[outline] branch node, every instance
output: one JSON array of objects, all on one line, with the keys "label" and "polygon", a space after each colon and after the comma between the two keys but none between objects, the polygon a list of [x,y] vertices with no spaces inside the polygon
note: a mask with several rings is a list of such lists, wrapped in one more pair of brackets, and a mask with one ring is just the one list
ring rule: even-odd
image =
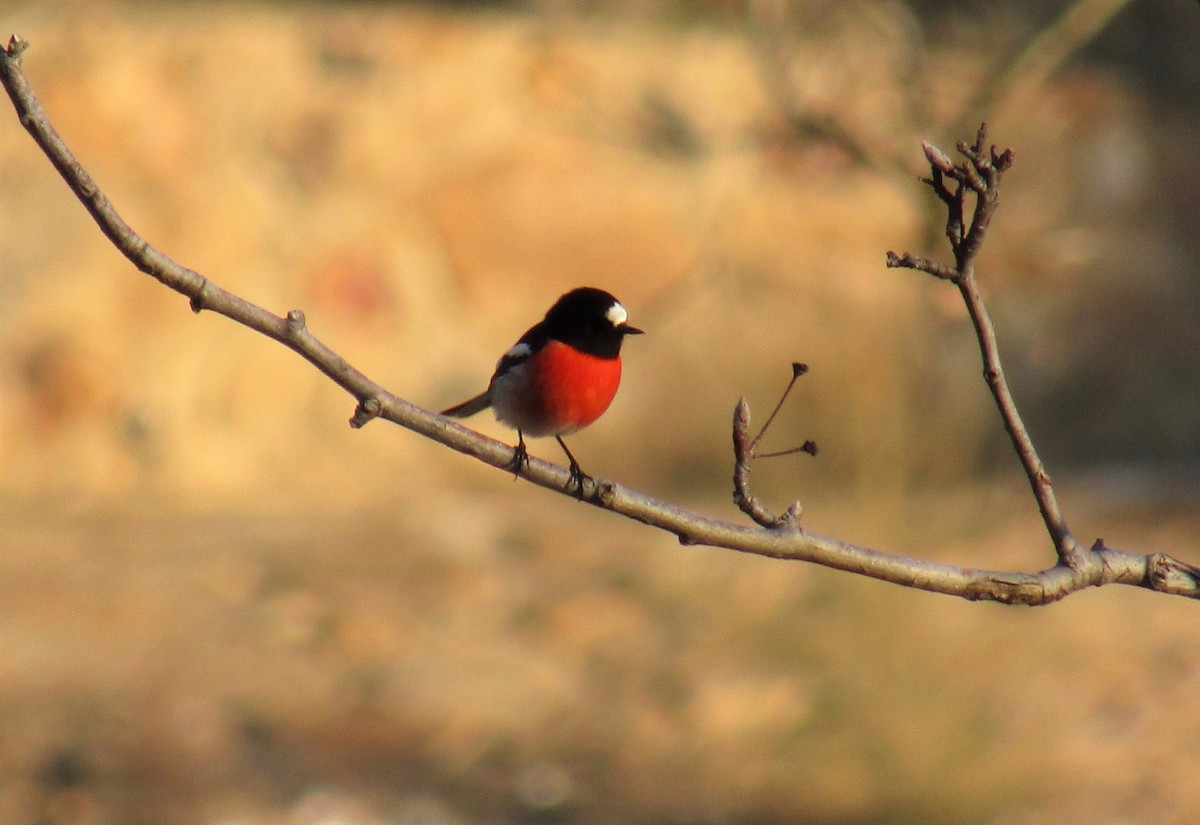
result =
[{"label": "branch node", "polygon": [[616,497],[616,485],[611,481],[602,479],[600,480],[593,480],[594,486],[593,494],[591,498],[592,502],[607,508],[611,507]]},{"label": "branch node", "polygon": [[382,408],[381,403],[377,397],[372,396],[361,400],[357,406],[354,414],[349,421],[351,427],[357,429],[361,428],[380,415]]},{"label": "branch node", "polygon": [[298,309],[293,309],[288,312],[286,316],[286,326],[289,337],[296,338],[303,334],[306,330],[306,318],[304,312]]},{"label": "branch node", "polygon": [[193,312],[198,314],[203,310],[208,308],[207,299],[212,287],[211,281],[203,277],[199,288],[190,298],[190,306]]},{"label": "branch node", "polygon": [[800,500],[795,500],[788,508],[781,517],[777,520],[776,528],[784,531],[803,532],[803,528],[801,522],[801,517],[803,510]]},{"label": "branch node", "polygon": [[1169,594],[1180,595],[1196,598],[1200,588],[1200,569],[1160,553],[1154,553],[1147,556],[1147,585],[1153,590]]},{"label": "branch node", "polygon": [[943,172],[934,165],[931,169],[931,177],[921,179],[922,182],[930,186],[941,201],[949,207],[953,208],[960,193],[951,192],[945,184]]}]

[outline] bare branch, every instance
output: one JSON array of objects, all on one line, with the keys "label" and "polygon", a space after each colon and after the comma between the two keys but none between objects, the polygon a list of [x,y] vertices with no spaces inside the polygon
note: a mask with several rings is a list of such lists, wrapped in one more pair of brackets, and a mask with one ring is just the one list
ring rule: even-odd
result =
[{"label": "bare branch", "polygon": [[799,501],[793,502],[782,516],[774,516],[749,490],[750,462],[757,458],[781,457],[802,452],[815,457],[818,451],[816,443],[808,439],[802,446],[769,453],[758,453],[758,447],[799,378],[809,372],[806,364],[794,362],[792,366],[792,375],[779,400],[756,436],[751,439],[748,435],[750,416],[749,405],[745,398],[740,399],[735,409],[733,424],[733,438],[735,458],[734,481],[734,501],[740,509],[760,526],[770,529],[800,530],[800,518],[802,507]]},{"label": "bare branch", "polygon": [[756,458],[767,458],[782,457],[802,453],[815,457],[818,452],[818,448],[815,442],[811,440],[807,440],[802,445],[784,450],[775,451],[767,453],[756,453]]},{"label": "bare branch", "polygon": [[938,278],[955,282],[958,276],[957,270],[949,265],[909,253],[898,254],[890,250],[886,255],[886,266],[890,268],[906,268],[924,272]]},{"label": "bare branch", "polygon": [[781,409],[798,379],[807,373],[809,368],[806,364],[795,362],[792,365],[792,376],[775,407],[770,414],[757,435],[753,439],[750,446],[752,451],[756,451],[757,445],[759,444]]},{"label": "bare branch", "polygon": [[749,405],[745,398],[741,398],[736,406],[733,421],[733,439],[735,459],[734,476],[734,501],[741,511],[762,527],[772,529],[782,526],[784,519],[773,514],[749,491],[749,478],[751,462],[754,457],[754,446],[757,440],[749,438],[748,431],[750,420]]},{"label": "bare branch", "polygon": [[[701,544],[781,559],[807,561],[901,585],[970,599],[1032,605],[1048,604],[1086,587],[1118,583],[1200,599],[1200,569],[1160,554],[1136,555],[1098,544],[1081,555],[1060,554],[1065,562],[1039,573],[989,571],[936,563],[865,548],[799,530],[797,504],[779,518],[755,507],[757,527],[714,520],[602,479],[588,482],[585,500],[594,505],[673,534],[685,545]],[[350,425],[358,427],[380,417],[499,469],[511,470],[512,448],[394,395],[371,380],[313,335],[301,310],[293,310],[282,318],[228,291],[156,250],[127,225],[52,127],[21,71],[21,56],[28,44],[15,34],[0,55],[0,77],[22,123],[108,238],[138,268],[189,299],[193,311],[210,310],[276,340],[299,354],[358,401]],[[538,485],[567,496],[568,470],[531,457],[519,475]],[[752,456],[748,439],[749,412],[743,401],[735,418],[734,441],[739,464]],[[994,336],[980,334],[988,367],[989,383],[998,394],[1004,386],[995,353]],[[1049,482],[1029,445],[1038,502],[1053,501]],[[991,332],[976,292],[963,291],[969,305],[977,308],[983,328]],[[973,283],[973,277],[959,267],[957,284]],[[1014,441],[1029,439],[1015,418]],[[894,256],[898,267],[920,259]],[[1060,516],[1054,515],[1065,537],[1070,537]],[[1002,172],[993,153],[988,161]],[[752,502],[747,483],[741,488]]]},{"label": "bare branch", "polygon": [[[1050,479],[1025,427],[1004,375],[994,328],[975,277],[975,261],[999,201],[999,184],[1002,176],[1012,165],[1015,156],[1009,149],[999,153],[987,145],[986,124],[980,124],[973,146],[959,141],[957,149],[967,160],[947,166],[948,156],[926,142],[925,153],[931,164],[933,187],[947,207],[947,227],[956,263],[954,268],[906,253],[900,255],[888,253],[887,266],[916,269],[952,282],[959,288],[979,341],[985,379],[1002,416],[1003,422],[1028,478],[1044,522],[1053,541],[1061,563],[1075,570],[1086,564],[1088,551],[1082,550],[1067,525],[1054,493]],[[975,195],[975,208],[969,223],[964,223],[963,193],[967,188]],[[957,192],[951,198],[941,181],[944,175],[958,182]]]}]

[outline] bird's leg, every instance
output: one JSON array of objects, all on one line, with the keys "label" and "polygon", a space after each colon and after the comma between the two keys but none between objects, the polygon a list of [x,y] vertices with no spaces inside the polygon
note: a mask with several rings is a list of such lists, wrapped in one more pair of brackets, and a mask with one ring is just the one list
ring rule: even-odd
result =
[{"label": "bird's leg", "polygon": [[527,468],[529,459],[522,432],[518,428],[518,444],[514,449],[513,457],[507,467],[514,472],[514,480],[519,476],[522,470]]},{"label": "bird's leg", "polygon": [[591,477],[584,473],[575,458],[567,447],[562,438],[556,435],[555,437],[569,459],[569,478],[568,483],[565,489],[569,490],[574,486],[578,499],[583,500],[584,484],[585,480],[590,481]]}]

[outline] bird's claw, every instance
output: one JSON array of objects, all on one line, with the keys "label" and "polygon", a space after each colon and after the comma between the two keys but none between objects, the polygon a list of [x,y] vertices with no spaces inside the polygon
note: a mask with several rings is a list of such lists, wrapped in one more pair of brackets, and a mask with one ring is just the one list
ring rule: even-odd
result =
[{"label": "bird's claw", "polygon": [[528,469],[529,457],[523,439],[514,447],[512,460],[508,464],[506,468],[514,472],[514,480],[520,476],[523,470]]},{"label": "bird's claw", "polygon": [[585,481],[594,483],[592,477],[583,472],[578,463],[572,460],[569,467],[569,478],[565,490],[571,491],[573,487],[576,496],[581,502],[584,498]]}]

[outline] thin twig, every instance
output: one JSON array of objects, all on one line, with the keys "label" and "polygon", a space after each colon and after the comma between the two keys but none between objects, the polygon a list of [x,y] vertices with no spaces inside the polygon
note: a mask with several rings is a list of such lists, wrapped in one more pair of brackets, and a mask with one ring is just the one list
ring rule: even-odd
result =
[{"label": "thin twig", "polygon": [[751,442],[751,449],[756,450],[758,445],[772,424],[799,378],[807,374],[809,368],[806,364],[795,362],[792,365],[792,375],[779,400],[758,433]]},{"label": "thin twig", "polygon": [[[973,146],[960,142],[956,147],[966,160],[955,165],[944,152],[928,143],[922,144],[931,168],[931,177],[926,182],[947,207],[947,234],[956,261],[952,266],[904,253],[888,252],[886,266],[918,270],[952,282],[960,291],[979,342],[985,379],[1001,414],[1003,423],[1027,476],[1044,522],[1055,546],[1060,562],[1072,569],[1079,569],[1090,562],[1068,527],[1053,490],[1050,479],[1027,431],[1005,378],[994,327],[977,283],[975,261],[999,202],[999,185],[1002,175],[1011,167],[1014,157],[1011,151],[998,152],[986,143],[986,124],[981,124]],[[969,221],[965,218],[965,194],[968,190],[974,195],[975,205]],[[958,184],[953,192],[943,182],[948,176]]]},{"label": "thin twig", "polygon": [[808,365],[794,361],[791,377],[779,400],[756,436],[749,438],[748,431],[750,416],[749,405],[745,398],[740,399],[735,409],[733,424],[733,438],[735,461],[734,480],[734,501],[739,508],[760,526],[770,529],[800,530],[801,503],[797,500],[792,503],[782,516],[775,516],[750,492],[749,479],[752,460],[786,456],[802,452],[815,457],[818,451],[816,443],[810,440],[798,447],[767,453],[758,453],[758,447],[798,380],[808,372]]},{"label": "thin twig", "polygon": [[927,258],[909,253],[897,253],[889,250],[886,254],[886,265],[890,268],[906,268],[924,272],[941,279],[954,282],[958,276],[958,272],[953,266]]},{"label": "thin twig", "polygon": [[[589,483],[588,503],[676,535],[684,545],[700,544],[782,559],[806,561],[910,587],[977,600],[1033,605],[1048,604],[1085,587],[1116,583],[1136,586],[1200,599],[1200,569],[1159,554],[1137,555],[1096,544],[1088,556],[1088,564],[1073,568],[1062,565],[1037,573],[988,571],[931,562],[875,550],[796,530],[766,529],[714,520],[601,479]],[[114,245],[138,268],[189,299],[194,311],[214,311],[286,345],[306,359],[358,401],[351,424],[358,427],[375,418],[384,418],[439,443],[500,469],[510,470],[511,448],[388,392],[315,337],[299,309],[280,317],[235,295],[156,250],[126,224],[54,130],[22,73],[20,59],[27,44],[15,34],[0,55],[0,78],[24,126]],[[568,470],[531,457],[521,476],[538,485],[565,495]]]},{"label": "thin twig", "polygon": [[750,492],[749,477],[756,439],[751,439],[748,433],[750,414],[748,402],[742,397],[735,408],[732,431],[735,461],[733,478],[734,488],[733,499],[738,508],[760,526],[771,529],[787,526],[783,517],[777,516],[768,509]]}]

